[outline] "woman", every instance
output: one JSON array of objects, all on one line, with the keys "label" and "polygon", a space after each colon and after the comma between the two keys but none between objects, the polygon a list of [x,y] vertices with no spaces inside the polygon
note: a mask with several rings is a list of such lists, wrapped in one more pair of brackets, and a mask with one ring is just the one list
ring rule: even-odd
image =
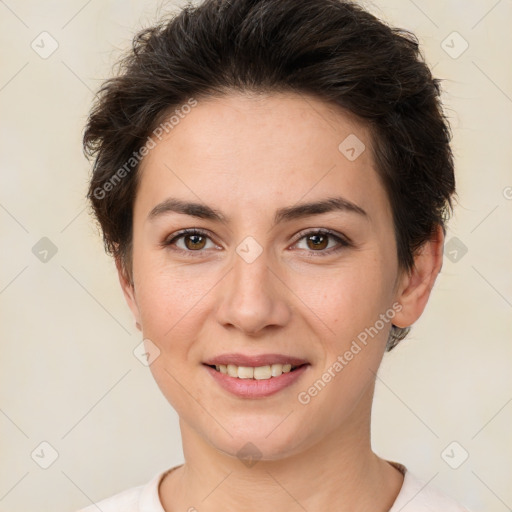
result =
[{"label": "woman", "polygon": [[422,59],[414,35],[389,27],[353,3],[336,0],[209,0],[139,33],[117,76],[103,85],[83,136],[85,150],[95,161],[88,196],[103,233],[106,249],[114,256],[123,292],[144,340],[144,355],[158,386],[179,415],[185,462],[144,484],[84,509],[110,511],[322,510],[327,511],[461,511],[465,509],[414,476],[401,464],[380,458],[372,451],[370,436],[371,407],[377,371],[385,351],[392,350],[422,313],[441,267],[445,229],[455,190],[449,127],[442,113],[439,84]]}]

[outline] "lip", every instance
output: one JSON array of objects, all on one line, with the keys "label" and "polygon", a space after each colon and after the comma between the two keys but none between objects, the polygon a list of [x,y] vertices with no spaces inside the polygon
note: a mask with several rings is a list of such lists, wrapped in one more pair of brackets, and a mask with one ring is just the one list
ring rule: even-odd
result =
[{"label": "lip", "polygon": [[209,365],[226,365],[230,364],[240,366],[256,367],[277,364],[285,364],[289,363],[293,366],[297,366],[309,364],[306,360],[299,358],[282,354],[262,354],[251,356],[238,353],[228,353],[226,354],[222,354],[206,361],[202,364]]},{"label": "lip", "polygon": [[254,379],[242,379],[224,374],[205,364],[204,367],[218,384],[225,390],[236,396],[243,398],[250,398],[254,399],[267,397],[276,393],[290,386],[298,380],[308,368],[311,364],[305,363],[292,371],[282,374],[278,377],[272,377],[269,379],[258,380]]}]

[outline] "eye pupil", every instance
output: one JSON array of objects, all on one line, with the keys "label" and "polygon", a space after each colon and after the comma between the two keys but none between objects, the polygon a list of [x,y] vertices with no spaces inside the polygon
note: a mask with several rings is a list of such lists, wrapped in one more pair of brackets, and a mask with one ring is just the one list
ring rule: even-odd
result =
[{"label": "eye pupil", "polygon": [[[189,241],[193,239],[197,240],[196,241],[192,241],[192,247],[186,242],[187,248],[192,249],[200,249],[204,247],[204,237],[200,235],[194,234],[190,234],[192,235],[187,235],[185,238],[186,241]],[[197,239],[202,239],[203,245],[201,245],[201,241],[198,242]],[[200,246],[198,248],[197,244],[198,245]]]},{"label": "eye pupil", "polygon": [[[321,249],[325,248],[328,244],[326,242],[328,238],[326,235],[320,234],[315,234],[308,237],[308,243],[313,241],[313,248],[317,249]],[[322,238],[321,239],[323,240],[319,242],[318,239]]]}]

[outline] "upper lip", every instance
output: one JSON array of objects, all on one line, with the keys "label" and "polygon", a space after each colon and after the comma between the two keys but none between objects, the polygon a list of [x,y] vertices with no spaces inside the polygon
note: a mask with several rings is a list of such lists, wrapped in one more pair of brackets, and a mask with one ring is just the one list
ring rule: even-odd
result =
[{"label": "upper lip", "polygon": [[237,353],[229,353],[220,355],[203,362],[207,365],[226,365],[230,364],[238,366],[256,367],[277,364],[285,364],[289,363],[293,366],[298,366],[309,363],[306,360],[299,358],[282,354],[263,354],[251,356]]}]

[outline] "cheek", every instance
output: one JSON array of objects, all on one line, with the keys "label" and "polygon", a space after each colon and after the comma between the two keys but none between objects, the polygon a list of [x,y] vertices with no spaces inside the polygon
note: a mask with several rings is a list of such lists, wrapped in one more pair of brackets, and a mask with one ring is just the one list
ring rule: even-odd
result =
[{"label": "cheek", "polygon": [[381,313],[385,312],[389,307],[389,301],[391,297],[391,272],[385,270],[384,262],[374,258],[362,258],[334,268],[328,268],[317,270],[313,273],[294,276],[291,288],[295,290],[303,305],[314,313],[313,321],[322,326],[321,331],[327,334],[326,338],[333,341],[334,345],[338,344],[341,348],[361,331],[375,323]]},{"label": "cheek", "polygon": [[[299,406],[312,416],[324,417],[323,428],[325,434],[347,420],[354,408],[363,403],[361,399],[370,389],[381,362],[392,318],[382,321],[380,315],[389,310],[390,285],[380,265],[362,265],[339,270],[336,274],[324,279],[310,280],[309,285],[310,292],[308,305],[316,314],[312,316],[317,334],[321,331],[328,334],[319,337],[323,346],[323,357],[314,374],[304,385],[298,398]],[[328,417],[325,417],[325,410],[329,410]]]},{"label": "cheek", "polygon": [[168,268],[164,265],[147,263],[139,266],[139,286],[137,291],[139,308],[143,327],[143,335],[158,347],[159,355],[150,366],[150,370],[159,388],[170,404],[184,417],[193,420],[194,416],[201,414],[200,408],[196,410],[191,404],[196,402],[190,400],[190,391],[201,402],[201,389],[198,390],[190,371],[192,364],[197,364],[197,343],[201,338],[201,330],[206,318],[207,293],[214,283],[209,284],[207,275],[193,274],[189,266]]},{"label": "cheek", "polygon": [[136,271],[137,300],[144,328],[157,339],[164,341],[184,330],[189,334],[194,332],[194,325],[200,325],[198,317],[201,313],[204,298],[214,286],[216,282],[215,275],[204,266],[181,264],[170,264],[165,250],[152,250],[148,248],[140,250],[138,254],[134,255],[134,267]]}]

